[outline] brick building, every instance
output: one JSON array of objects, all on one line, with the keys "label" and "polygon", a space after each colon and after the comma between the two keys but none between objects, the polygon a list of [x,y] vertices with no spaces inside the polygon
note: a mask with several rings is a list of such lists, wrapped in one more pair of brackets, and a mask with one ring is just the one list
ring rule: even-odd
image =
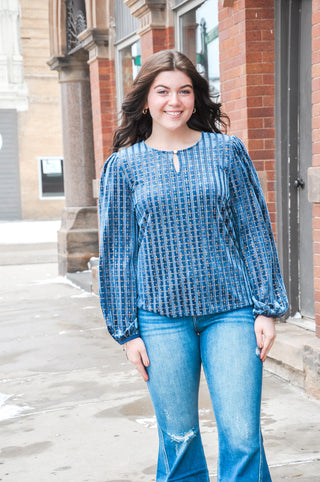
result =
[{"label": "brick building", "polygon": [[[51,68],[59,71],[63,113],[64,149],[66,180],[66,205],[61,231],[60,265],[62,272],[78,269],[97,251],[96,200],[95,193],[102,166],[110,151],[111,141],[122,99],[144,59],[152,53],[165,48],[176,48],[187,54],[221,97],[223,108],[231,118],[230,133],[237,135],[244,141],[254,162],[262,184],[269,209],[290,301],[290,321],[320,335],[320,50],[320,0],[298,0],[294,2],[259,0],[99,0],[94,2],[81,0],[50,0]],[[78,236],[76,246],[71,241],[74,232],[83,234],[83,240]],[[81,145],[73,139],[76,132],[83,141]],[[79,181],[83,186],[81,197],[77,194]],[[84,230],[84,219],[91,219]]]},{"label": "brick building", "polygon": [[0,0],[0,216],[0,220],[27,219],[55,219],[60,218],[64,203],[62,145],[59,90],[57,83],[57,72],[49,71],[46,63],[49,53],[48,18],[48,2],[38,0],[31,2],[24,0]]}]

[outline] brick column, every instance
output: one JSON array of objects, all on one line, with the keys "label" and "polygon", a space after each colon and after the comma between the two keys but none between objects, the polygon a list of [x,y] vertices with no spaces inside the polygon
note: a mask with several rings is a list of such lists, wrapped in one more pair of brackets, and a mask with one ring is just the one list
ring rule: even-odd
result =
[{"label": "brick column", "polygon": [[316,335],[320,338],[320,0],[313,0],[312,5],[312,120],[313,166],[308,170],[309,192],[308,190],[309,201],[313,203],[313,219],[314,273],[315,305]]},{"label": "brick column", "polygon": [[172,15],[167,17],[168,9],[166,0],[159,0],[156,2],[152,0],[124,0],[130,9],[130,13],[139,19],[139,27],[137,32],[141,38],[141,49],[142,61],[152,54],[160,50],[174,48],[174,29],[172,24],[173,20]]},{"label": "brick column", "polygon": [[220,76],[221,84],[221,93],[224,111],[231,117],[231,133],[240,137],[245,143],[257,169],[265,194],[274,231],[276,226],[275,179],[275,141],[274,118],[274,12],[273,2],[268,0],[235,0],[232,7],[224,7],[219,3]]},{"label": "brick column", "polygon": [[156,52],[164,49],[166,45],[166,29],[150,29],[150,30],[139,32],[141,39],[141,48],[142,62],[151,55]]},{"label": "brick column", "polygon": [[96,167],[96,176],[100,177],[101,170],[105,161],[112,151],[112,145],[113,133],[117,125],[117,110],[114,61],[107,59],[95,59],[90,65],[90,74],[92,102],[94,144]]},{"label": "brick column", "polygon": [[[91,28],[86,30],[79,35],[83,47],[89,51],[89,65],[91,92],[92,115],[94,146],[96,176],[99,180],[102,167],[105,161],[112,151],[112,143],[113,133],[117,125],[117,111],[116,90],[115,71],[114,60],[109,58],[108,38],[109,36],[108,29]],[[97,181],[95,185],[97,188]]]}]

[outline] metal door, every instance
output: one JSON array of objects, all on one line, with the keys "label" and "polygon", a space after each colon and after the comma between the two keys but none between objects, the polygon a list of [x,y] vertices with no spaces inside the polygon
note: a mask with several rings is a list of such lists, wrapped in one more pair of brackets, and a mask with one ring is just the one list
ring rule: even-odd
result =
[{"label": "metal door", "polygon": [[19,170],[18,147],[17,116],[17,111],[14,109],[0,109],[0,220],[8,220],[21,219],[20,183]]},{"label": "metal door", "polygon": [[313,256],[312,233],[312,206],[308,201],[307,169],[312,165],[311,94],[311,22],[312,0],[282,0],[275,2],[276,24],[276,118],[277,186],[278,228],[278,242],[284,276],[290,300],[290,316],[300,316],[305,319],[314,318]]}]

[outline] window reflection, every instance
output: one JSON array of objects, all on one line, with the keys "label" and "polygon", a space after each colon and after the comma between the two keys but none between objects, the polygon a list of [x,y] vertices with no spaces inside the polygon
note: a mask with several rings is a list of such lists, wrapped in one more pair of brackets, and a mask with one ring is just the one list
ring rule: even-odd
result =
[{"label": "window reflection", "polygon": [[193,61],[200,73],[206,77],[213,92],[217,94],[220,92],[219,69],[219,48],[218,25],[218,0],[208,0],[200,6],[190,10],[179,17],[180,20],[179,25],[181,50]]},{"label": "window reflection", "polygon": [[141,64],[140,41],[138,41],[126,47],[125,47],[120,50],[121,79],[122,85],[122,97],[125,97],[130,90],[133,82],[140,68]]}]

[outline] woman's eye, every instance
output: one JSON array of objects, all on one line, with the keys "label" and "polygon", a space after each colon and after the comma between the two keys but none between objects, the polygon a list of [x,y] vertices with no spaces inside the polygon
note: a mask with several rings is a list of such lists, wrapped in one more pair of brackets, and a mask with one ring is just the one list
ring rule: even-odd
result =
[{"label": "woman's eye", "polygon": [[187,95],[191,93],[191,91],[186,89],[184,90],[182,90],[181,93],[183,95]]},{"label": "woman's eye", "polygon": [[156,92],[161,95],[164,95],[168,92],[165,90],[161,90]]}]

